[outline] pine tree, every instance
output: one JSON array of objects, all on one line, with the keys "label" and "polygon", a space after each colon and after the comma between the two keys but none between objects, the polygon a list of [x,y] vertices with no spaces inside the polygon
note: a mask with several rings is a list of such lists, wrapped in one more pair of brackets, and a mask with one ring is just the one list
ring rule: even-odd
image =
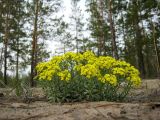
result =
[{"label": "pine tree", "polygon": [[109,13],[108,14],[110,26],[110,29],[112,37],[112,54],[114,58],[118,59],[119,57],[118,56],[118,52],[116,43],[116,39],[115,28],[113,18],[113,14],[112,16],[113,12],[112,9],[113,3],[112,2],[114,1],[110,0],[108,1],[109,2],[105,4],[108,4],[108,9]]},{"label": "pine tree", "polygon": [[3,26],[1,26],[3,30],[1,31],[3,36],[4,52],[3,57],[4,55],[4,82],[7,86],[8,81],[7,83],[7,71],[8,55],[8,50],[9,36],[9,32],[11,28],[10,21],[12,12],[11,14],[12,4],[12,2],[8,0],[4,1],[5,0],[1,1],[1,18],[3,25],[1,24]]},{"label": "pine tree", "polygon": [[91,36],[93,39],[92,41],[91,39],[92,45],[93,47],[94,45],[97,49],[97,54],[100,55],[105,55],[107,51],[106,46],[106,38],[108,35],[107,31],[106,31],[108,27],[108,26],[105,21],[105,17],[107,17],[103,14],[106,12],[104,8],[105,8],[105,4],[104,1],[100,0],[96,1],[97,0],[89,0],[91,1],[87,1],[88,6],[89,6],[88,10],[90,13],[90,19],[89,19],[90,21],[89,28],[91,31]]},{"label": "pine tree", "polygon": [[[26,16],[26,14],[24,10],[25,4],[25,2],[23,1],[17,1],[15,5],[15,11],[13,11],[17,14],[14,15],[14,19],[16,19],[16,21],[13,21],[14,27],[13,35],[11,39],[12,39],[10,45],[10,46],[12,53],[15,52],[15,55],[16,57],[13,56],[13,65],[16,64],[15,67],[16,65],[16,80],[19,81],[19,71],[21,67],[22,59],[25,52],[26,56],[27,54],[27,50],[24,48],[27,48],[26,43],[26,39],[25,41],[26,34],[24,30],[23,31],[24,25],[24,20],[23,20]],[[24,61],[28,57],[25,57]]]},{"label": "pine tree", "polygon": [[[48,34],[48,30],[51,30],[47,27],[49,26],[50,28],[51,26],[54,27],[50,24],[47,24],[47,20],[53,23],[53,18],[48,18],[47,17],[55,12],[57,12],[59,7],[60,7],[60,2],[62,1],[51,1],[43,0],[45,1],[39,0],[33,0],[32,2],[28,3],[29,14],[30,20],[31,25],[33,25],[32,34],[32,41],[31,58],[31,72],[30,85],[32,86],[36,85],[34,83],[34,78],[36,75],[37,74],[35,68],[40,59],[38,55],[40,55],[38,54],[45,55],[41,53],[42,51],[48,54],[46,50],[39,51],[38,50],[41,50],[43,47],[40,48],[40,46],[46,46],[44,44],[45,42],[43,41],[42,43],[42,40],[47,38],[47,36],[50,37]],[[48,57],[48,55],[46,56],[40,56],[43,57]],[[54,26],[54,23],[53,24]]]}]

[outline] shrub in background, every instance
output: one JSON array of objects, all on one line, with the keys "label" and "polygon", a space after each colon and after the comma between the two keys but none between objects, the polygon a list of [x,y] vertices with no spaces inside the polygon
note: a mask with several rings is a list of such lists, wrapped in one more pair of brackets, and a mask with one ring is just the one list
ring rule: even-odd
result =
[{"label": "shrub in background", "polygon": [[124,99],[128,93],[131,88],[139,86],[141,82],[141,80],[139,76],[139,71],[128,63],[124,61],[116,60],[114,58],[107,56],[101,56],[97,57],[94,53],[88,51],[82,54],[78,53],[78,54],[72,52],[68,52],[64,55],[58,56],[53,57],[50,61],[46,62],[39,63],[36,68],[38,73],[37,77],[41,82],[41,84],[45,92],[49,99],[50,100],[54,102],[62,102],[85,101],[119,101]]}]

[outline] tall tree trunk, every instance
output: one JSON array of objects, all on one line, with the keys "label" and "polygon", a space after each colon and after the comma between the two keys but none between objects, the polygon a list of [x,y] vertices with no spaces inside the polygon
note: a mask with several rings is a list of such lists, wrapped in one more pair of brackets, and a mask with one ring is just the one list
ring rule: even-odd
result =
[{"label": "tall tree trunk", "polygon": [[134,13],[135,11],[134,21],[135,31],[136,29],[135,33],[136,31],[136,39],[135,37],[136,40],[135,41],[137,53],[138,60],[137,58],[138,62],[137,60],[138,64],[138,67],[141,73],[141,77],[143,77],[144,78],[146,73],[145,70],[144,59],[142,51],[143,41],[142,42],[143,39],[141,34],[141,30],[139,24],[140,19],[139,21],[138,8],[138,6],[136,1],[133,2],[133,4],[135,5],[135,9]]},{"label": "tall tree trunk", "polygon": [[114,58],[119,59],[118,54],[117,45],[116,44],[116,40],[115,31],[114,22],[112,18],[112,0],[109,0],[108,6],[109,8],[109,17],[110,27],[112,38],[112,54]]},{"label": "tall tree trunk", "polygon": [[[150,70],[149,65],[150,67],[149,62],[149,52],[146,52],[146,59],[144,55],[144,65],[145,73],[145,77],[150,77]],[[140,12],[141,26],[142,24],[141,28],[143,36],[142,35],[143,38],[142,39],[144,42],[145,44],[146,43],[146,46],[145,45],[146,49],[150,48],[148,46],[148,42],[147,44],[146,41],[147,43],[146,39],[147,41],[147,36],[145,32],[145,29],[143,23],[142,19],[143,21],[142,16],[142,11],[140,11]],[[147,50],[147,51],[148,51],[149,50]]]},{"label": "tall tree trunk", "polygon": [[[35,41],[36,39],[35,44],[35,60],[34,69],[37,65],[38,61],[38,46],[37,42],[38,38],[37,31],[36,34]],[[37,73],[36,69],[34,70],[35,74],[34,72],[34,78],[37,74]],[[34,82],[34,87],[36,85]]]},{"label": "tall tree trunk", "polygon": [[34,83],[35,72],[36,74],[35,69],[37,59],[36,61],[36,55],[37,49],[36,51],[37,43],[37,28],[38,16],[38,12],[39,0],[35,0],[35,13],[34,26],[33,35],[32,40],[33,38],[32,43],[32,47],[31,62],[31,73],[30,84],[32,88],[35,84]]},{"label": "tall tree trunk", "polygon": [[0,58],[0,72],[2,70],[3,60],[3,56],[4,52],[3,54],[4,50],[4,43],[1,49],[1,51],[0,55],[1,53]]},{"label": "tall tree trunk", "polygon": [[97,5],[95,7],[93,11],[95,15],[97,24],[98,25],[97,28],[98,32],[97,30],[98,34],[97,39],[98,56],[103,54],[104,56],[105,52],[105,41],[103,28],[104,26],[104,21],[103,16],[104,18],[103,14],[104,10],[104,1],[102,0],[98,0],[96,1],[95,1]]},{"label": "tall tree trunk", "polygon": [[127,52],[127,44],[126,39],[125,35],[126,37],[125,30],[125,25],[123,15],[121,10],[122,22],[122,31],[124,44],[124,57],[127,62],[127,56],[126,58]]},{"label": "tall tree trunk", "polygon": [[105,35],[104,31],[103,26],[104,28],[104,17],[103,19],[104,15],[103,16],[104,8],[104,0],[99,0],[99,18],[98,16],[99,22],[99,27],[100,31],[99,29],[100,33],[99,41],[100,47],[100,54],[101,56],[103,52],[103,56],[105,53],[105,40],[104,33]]},{"label": "tall tree trunk", "polygon": [[136,46],[137,52],[138,62],[138,66],[140,71],[143,78],[145,77],[145,70],[144,63],[144,59],[142,51],[142,38],[140,29],[138,24],[137,22],[135,26],[136,30]]},{"label": "tall tree trunk", "polygon": [[76,42],[76,51],[78,54],[79,50],[79,46],[78,37],[77,24],[77,20],[76,22],[76,26],[75,24],[76,30],[76,38],[75,36]]},{"label": "tall tree trunk", "polygon": [[[20,35],[19,31],[20,27],[19,29],[20,25],[19,26],[20,22],[20,19],[18,19],[18,30],[17,31],[18,35],[17,39],[17,43],[16,50],[17,48],[16,53],[17,51],[16,60],[16,80],[19,81],[19,33]],[[16,3],[18,4],[18,11],[19,13],[17,14],[21,15],[19,14],[20,12],[20,2]]]},{"label": "tall tree trunk", "polygon": [[16,79],[18,82],[19,78],[19,38],[17,38],[17,49],[16,62]]},{"label": "tall tree trunk", "polygon": [[100,10],[101,10],[100,6],[101,6],[100,2],[101,4],[100,0],[91,0],[90,7],[91,13],[93,17],[94,20],[92,20],[96,23],[93,23],[97,25],[94,25],[96,30],[94,30],[94,34],[97,34],[95,35],[97,44],[96,46],[97,48],[97,54],[98,56],[101,55],[102,51],[102,39],[101,35],[102,37],[101,33],[102,29],[101,31],[102,21],[101,20],[102,16],[100,16],[101,12]]},{"label": "tall tree trunk", "polygon": [[[4,52],[3,54],[4,50],[4,43],[1,49],[0,58],[0,72],[2,72],[3,58],[4,60],[3,56]],[[0,41],[2,41],[2,35],[0,31]],[[0,11],[0,16],[2,19],[2,11]],[[2,27],[2,22],[0,23],[1,25]]]},{"label": "tall tree trunk", "polygon": [[7,81],[7,64],[8,50],[8,31],[9,17],[9,5],[7,0],[6,9],[7,9],[5,23],[5,32],[4,45],[4,82],[6,86],[8,82]]},{"label": "tall tree trunk", "polygon": [[160,77],[160,59],[158,53],[157,39],[155,34],[156,30],[155,32],[155,26],[154,22],[152,22],[153,30],[153,42],[156,56],[157,70],[157,76]]},{"label": "tall tree trunk", "polygon": [[77,8],[77,6],[78,8],[77,3],[79,1],[73,0],[73,5],[75,13],[74,16],[75,16],[74,21],[75,19],[75,40],[76,44],[75,42],[76,45],[75,46],[77,54],[79,51],[79,47],[78,34],[78,21],[77,16],[78,18],[77,13],[78,12]]},{"label": "tall tree trunk", "polygon": [[[76,37],[75,35],[76,43],[76,51],[78,54],[79,51],[79,47],[78,36],[78,32],[77,23],[78,25],[77,16],[77,6],[78,8],[77,3],[75,3],[75,7],[74,5],[76,11],[75,14],[75,27]],[[75,2],[76,2],[76,1],[75,0]]]}]

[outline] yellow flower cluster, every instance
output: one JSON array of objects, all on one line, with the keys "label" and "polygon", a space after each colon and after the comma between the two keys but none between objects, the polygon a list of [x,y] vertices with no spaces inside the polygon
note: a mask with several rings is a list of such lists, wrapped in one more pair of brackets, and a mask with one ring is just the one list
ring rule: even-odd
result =
[{"label": "yellow flower cluster", "polygon": [[[139,71],[134,67],[124,61],[116,60],[113,58],[108,56],[104,56],[96,57],[94,53],[90,51],[86,51],[86,52],[82,54],[78,53],[78,54],[72,52],[68,52],[65,54],[61,56],[55,56],[48,62],[39,63],[37,67],[36,66],[38,73],[38,78],[41,80],[52,80],[53,78],[53,76],[58,76],[60,79],[61,80],[69,81],[71,78],[72,72],[77,71],[76,74],[79,74],[80,76],[84,76],[89,79],[93,79],[93,77],[100,81],[104,83],[108,83],[114,86],[116,86],[117,85],[119,81],[118,82],[119,77],[121,77],[125,79],[125,80],[130,82],[135,86],[136,86],[140,85],[141,81],[140,77],[139,76]],[[66,65],[67,65],[67,67],[63,67]],[[69,62],[68,63],[68,64],[65,63]]]},{"label": "yellow flower cluster", "polygon": [[98,66],[102,69],[108,69],[112,68],[112,67],[116,62],[117,61],[113,58],[108,56],[104,57],[106,56],[100,56],[95,63],[97,66]]},{"label": "yellow flower cluster", "polygon": [[81,75],[83,75],[87,77],[88,78],[94,77],[98,76],[99,71],[96,67],[95,65],[88,64],[80,67],[81,73]]},{"label": "yellow flower cluster", "polygon": [[90,51],[85,51],[87,52],[83,53],[83,59],[89,60],[93,60],[95,57],[94,53]]},{"label": "yellow flower cluster", "polygon": [[117,67],[116,67],[112,69],[114,75],[125,75],[125,69]]},{"label": "yellow flower cluster", "polygon": [[104,81],[105,84],[107,82],[114,86],[118,85],[117,84],[117,79],[115,75],[109,74],[105,74],[103,79],[101,80]]},{"label": "yellow flower cluster", "polygon": [[59,76],[61,80],[66,80],[66,81],[70,80],[71,76],[70,72],[67,70],[65,70],[60,72],[59,71],[58,76]]},{"label": "yellow flower cluster", "polygon": [[126,70],[126,74],[128,74],[127,78],[125,79],[132,82],[134,86],[139,86],[141,82],[141,80],[139,76],[140,72],[139,74],[139,71],[132,66],[131,67],[127,67]]},{"label": "yellow flower cluster", "polygon": [[[36,67],[38,74],[38,78],[42,80],[52,80],[52,76],[58,71],[60,70],[60,67],[55,64],[52,64],[52,61],[48,62],[39,63]],[[54,67],[51,65],[56,65]]]},{"label": "yellow flower cluster", "polygon": [[69,52],[65,53],[62,57],[64,60],[73,60],[79,62],[82,60],[83,60],[83,58],[82,54],[78,53]]}]

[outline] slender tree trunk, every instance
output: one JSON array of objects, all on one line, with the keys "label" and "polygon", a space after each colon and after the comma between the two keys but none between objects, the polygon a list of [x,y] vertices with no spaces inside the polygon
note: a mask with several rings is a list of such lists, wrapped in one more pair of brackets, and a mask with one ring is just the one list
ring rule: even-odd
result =
[{"label": "slender tree trunk", "polygon": [[4,50],[4,43],[1,49],[0,62],[0,72],[2,70],[3,60],[3,56],[4,52],[3,54]]},{"label": "slender tree trunk", "polygon": [[18,82],[19,78],[19,38],[17,38],[17,50],[16,63],[16,79]]},{"label": "slender tree trunk", "polygon": [[100,14],[99,16],[100,12],[99,10],[98,12],[98,5],[99,7],[98,0],[92,0],[91,3],[90,7],[92,16],[94,17],[92,18],[96,20],[94,22],[98,25],[95,26],[97,31],[93,31],[98,33],[95,33],[99,35],[96,35],[97,47],[96,45],[97,49],[97,53],[98,57],[100,54],[101,56],[102,48],[101,46],[102,46],[100,34],[101,33],[100,29],[101,31],[100,25],[101,27]]},{"label": "slender tree trunk", "polygon": [[[21,28],[18,28],[18,32],[17,45],[17,49],[16,47],[17,51],[16,62],[16,80],[19,81],[19,29]],[[20,3],[18,1],[17,5],[18,3],[18,11],[20,14]],[[19,22],[20,24],[20,20],[18,18],[18,27],[20,27]]]},{"label": "slender tree trunk", "polygon": [[36,74],[35,70],[36,60],[36,54],[37,50],[36,52],[37,40],[37,29],[38,15],[38,8],[39,0],[36,0],[35,5],[35,13],[34,26],[33,35],[32,39],[33,39],[32,43],[32,47],[31,62],[31,73],[30,84],[32,88],[35,84],[34,83],[35,72]]},{"label": "slender tree trunk", "polygon": [[[0,73],[2,70],[3,60],[3,56],[4,52],[3,54],[4,50],[4,43],[1,49],[0,58]],[[2,11],[0,11],[0,17],[2,17]],[[2,36],[0,32],[0,40],[2,40]],[[2,27],[2,23],[0,23],[1,25]]]},{"label": "slender tree trunk", "polygon": [[[79,52],[79,47],[78,47],[79,46],[79,42],[78,42],[78,35],[77,34],[79,34],[77,33],[77,23],[76,23],[76,37],[75,38],[76,39],[76,52],[78,53]],[[76,21],[77,22],[77,21]]]},{"label": "slender tree trunk", "polygon": [[136,1],[134,1],[133,4],[134,4],[136,9],[135,9],[134,24],[135,28],[136,32],[135,30],[136,34],[136,41],[135,39],[137,53],[138,61],[138,67],[141,73],[141,75],[144,79],[146,73],[145,70],[144,59],[142,51],[143,41],[142,42],[143,39],[141,34],[141,30],[139,24],[139,19],[138,10],[138,6]]},{"label": "slender tree trunk", "polygon": [[[36,31],[36,36],[35,41],[36,39],[35,44],[35,60],[34,69],[37,65],[38,61],[38,46],[37,42],[38,38],[37,32]],[[35,68],[34,70],[35,74],[34,72],[34,78],[37,74],[37,72]],[[34,87],[36,84],[37,83],[34,83]]]},{"label": "slender tree trunk", "polygon": [[[77,19],[77,15],[75,15],[76,17],[76,26],[75,24],[76,30],[76,46],[77,54],[79,52],[79,48],[78,35],[78,30],[77,26],[78,22]],[[77,9],[76,12],[77,14]]]},{"label": "slender tree trunk", "polygon": [[105,35],[103,27],[104,27],[104,17],[103,19],[104,15],[103,16],[104,8],[104,0],[99,0],[99,10],[100,8],[99,13],[99,19],[98,17],[99,21],[99,27],[100,31],[99,29],[100,33],[100,40],[99,45],[100,43],[100,48],[101,50],[100,51],[101,56],[103,52],[103,56],[105,53],[105,39],[104,35]]},{"label": "slender tree trunk", "polygon": [[118,54],[117,45],[116,44],[116,40],[115,31],[114,22],[112,18],[112,0],[109,0],[109,5],[108,3],[109,9],[109,17],[110,27],[112,38],[112,54],[114,58],[119,59]]},{"label": "slender tree trunk", "polygon": [[156,56],[157,70],[157,76],[160,77],[160,60],[158,54],[158,50],[157,41],[155,33],[155,26],[154,22],[152,22],[153,28],[153,42]]},{"label": "slender tree trunk", "polygon": [[103,24],[104,26],[103,13],[104,8],[103,10],[104,6],[103,8],[104,2],[103,0],[97,0],[99,1],[95,1],[97,5],[97,7],[93,8],[93,14],[95,15],[97,24],[98,25],[97,28],[98,32],[97,30],[98,34],[97,39],[98,56],[102,55],[102,53],[105,54],[105,50],[104,45],[105,47],[104,35],[103,26],[104,28]]},{"label": "slender tree trunk", "polygon": [[126,37],[125,30],[125,25],[123,15],[121,11],[122,21],[122,31],[123,35],[124,47],[124,57],[127,62],[126,54],[127,56],[127,44],[126,39],[125,35]]},{"label": "slender tree trunk", "polygon": [[[144,55],[144,70],[145,70],[145,77],[149,77],[149,60],[148,60],[149,55],[148,55],[148,52],[146,52],[146,60]],[[141,36],[142,36],[142,39],[144,41],[144,43],[146,43],[147,36],[145,32],[145,29],[143,24],[143,21],[142,21],[143,19],[142,19],[142,11],[140,11],[140,19],[141,19],[141,24],[142,24],[141,30],[142,30],[142,35]],[[148,48],[148,44],[146,44],[146,48]],[[143,35],[143,36],[142,35]]]},{"label": "slender tree trunk", "polygon": [[138,64],[139,69],[143,78],[145,77],[145,70],[144,63],[144,59],[142,51],[142,38],[140,29],[138,23],[136,25],[136,46],[137,50]]},{"label": "slender tree trunk", "polygon": [[[9,20],[8,22],[9,17],[9,13],[10,12],[6,12],[5,26],[5,33],[4,46],[4,82],[6,86],[8,82],[7,81],[7,62],[8,52],[7,54],[8,50],[8,28]],[[7,3],[6,7],[7,11],[9,11],[9,9],[8,0]]]},{"label": "slender tree trunk", "polygon": [[78,5],[77,7],[77,1],[73,1],[75,2],[73,3],[75,8],[75,35],[76,49],[77,54],[79,52],[79,48],[78,35],[78,29],[77,26],[78,28],[77,24],[78,26],[78,21],[77,16],[78,18],[77,13],[77,9]]}]

